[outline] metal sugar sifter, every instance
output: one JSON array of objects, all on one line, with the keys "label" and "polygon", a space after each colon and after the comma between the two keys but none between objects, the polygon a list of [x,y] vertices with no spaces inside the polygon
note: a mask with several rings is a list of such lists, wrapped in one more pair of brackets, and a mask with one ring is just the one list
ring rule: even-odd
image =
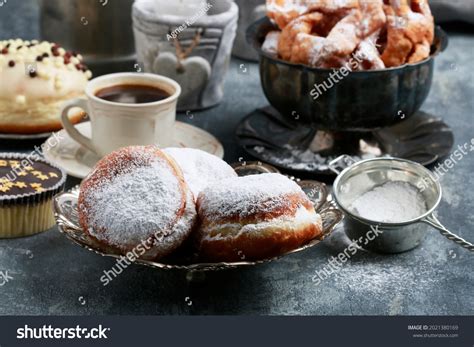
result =
[{"label": "metal sugar sifter", "polygon": [[[470,251],[474,251],[474,245],[451,232],[435,217],[434,212],[442,199],[442,190],[440,185],[433,174],[422,165],[408,160],[388,157],[371,159],[355,162],[351,157],[344,155],[330,162],[330,169],[338,174],[333,187],[333,197],[338,206],[345,214],[345,228],[348,235],[351,239],[358,239],[365,236],[370,229],[376,227],[383,233],[363,247],[371,250],[386,253],[400,253],[417,247],[422,241],[428,230],[428,226],[434,227],[445,237]],[[426,204],[427,211],[416,218],[399,223],[389,223],[373,221],[360,216],[349,207],[361,195],[385,183],[395,181],[407,182],[415,187],[421,187],[420,192]]]}]

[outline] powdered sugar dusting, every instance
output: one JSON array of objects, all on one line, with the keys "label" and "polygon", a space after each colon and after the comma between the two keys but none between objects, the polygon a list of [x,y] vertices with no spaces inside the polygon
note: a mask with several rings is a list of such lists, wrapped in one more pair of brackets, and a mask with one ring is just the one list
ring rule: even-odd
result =
[{"label": "powdered sugar dusting", "polygon": [[377,40],[380,34],[380,29],[373,34],[362,41],[361,42],[356,50],[353,55],[356,59],[361,61],[361,63],[357,65],[357,70],[378,69],[382,69],[386,67],[380,56],[377,46]]},{"label": "powdered sugar dusting", "polygon": [[366,260],[364,256],[361,260],[356,261],[343,265],[337,273],[336,271],[335,282],[342,288],[348,288],[357,294],[374,295],[384,294],[388,291],[393,292],[395,297],[397,293],[400,294],[408,290],[405,288],[415,288],[419,291],[424,289],[428,290],[441,281],[437,278],[419,276],[418,272],[421,272],[420,268],[426,268],[425,273],[429,273],[432,269],[428,265],[419,263],[417,266],[419,270],[415,271],[413,266],[401,266],[389,260],[384,259],[384,264],[377,263],[372,260]]},{"label": "powdered sugar dusting", "polygon": [[300,187],[294,182],[281,174],[261,174],[227,179],[220,182],[220,184],[211,186],[200,193],[198,200],[199,209],[208,219],[223,218],[230,216],[239,216],[242,218],[258,213],[264,213],[273,211],[274,207],[285,206],[289,204],[286,198],[288,194],[300,193],[303,196],[305,196]]},{"label": "powdered sugar dusting", "polygon": [[[119,174],[109,179],[105,179],[92,189],[88,190],[84,200],[88,208],[87,214],[89,221],[89,225],[93,225],[95,229],[88,230],[93,236],[120,248],[132,246],[146,240],[155,233],[169,234],[181,205],[182,197],[178,179],[171,170],[168,164],[163,159],[155,157],[145,166],[138,167],[137,164],[142,165],[151,158],[143,152],[143,157],[135,158],[137,162]],[[172,234],[166,237],[172,238],[180,236]]]},{"label": "powdered sugar dusting", "polygon": [[266,36],[264,43],[262,45],[262,50],[267,53],[274,55],[278,55],[278,45],[281,33],[278,31],[270,31]]},{"label": "powdered sugar dusting", "polygon": [[186,182],[196,198],[202,190],[206,188],[210,184],[214,184],[226,178],[238,176],[229,164],[219,158],[206,152],[200,150],[188,148],[168,148],[163,150],[167,154],[171,156],[178,164],[181,168]]},{"label": "powdered sugar dusting", "polygon": [[272,0],[267,0],[267,11],[272,12],[280,13],[284,14],[290,12],[295,12],[301,15],[311,10],[313,11],[318,10],[325,10],[329,12],[333,12],[342,9],[352,8],[358,5],[356,0],[329,0],[331,1],[323,0],[288,0],[284,1]]},{"label": "powdered sugar dusting", "polygon": [[[265,161],[275,165],[294,170],[310,171],[325,171],[329,170],[329,162],[335,159],[337,156],[324,156],[316,152],[314,152],[309,148],[305,149],[291,146],[292,145],[283,145],[284,151],[276,151],[268,149],[262,146],[254,146],[252,149]],[[360,153],[356,156],[352,156],[356,161],[377,157],[381,155],[381,152],[379,148],[373,145],[369,145],[368,143],[361,139],[359,143],[360,147]]]},{"label": "powdered sugar dusting", "polygon": [[399,223],[408,221],[416,218],[427,212],[426,204],[419,190],[414,186],[406,182],[398,181],[388,182],[369,191],[363,194],[352,203],[350,207],[353,211],[362,217],[374,221],[392,223]]},{"label": "powdered sugar dusting", "polygon": [[274,0],[272,1],[267,1],[267,11],[271,12],[284,13],[293,11],[301,15],[308,11],[308,8],[306,4],[307,0],[296,0],[286,1],[278,3]]}]

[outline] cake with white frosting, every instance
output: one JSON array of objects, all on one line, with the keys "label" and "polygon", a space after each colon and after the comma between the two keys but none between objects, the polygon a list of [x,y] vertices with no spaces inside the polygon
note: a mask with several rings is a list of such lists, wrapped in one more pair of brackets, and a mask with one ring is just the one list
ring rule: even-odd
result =
[{"label": "cake with white frosting", "polygon": [[[63,103],[68,100],[84,96],[84,89],[92,74],[83,63],[81,55],[74,52],[68,51],[56,44],[44,41],[25,41],[18,39],[0,41],[0,133],[33,134],[54,131],[61,129],[60,114]],[[79,109],[72,109],[69,115],[72,123],[78,123],[83,116],[83,112]]]}]

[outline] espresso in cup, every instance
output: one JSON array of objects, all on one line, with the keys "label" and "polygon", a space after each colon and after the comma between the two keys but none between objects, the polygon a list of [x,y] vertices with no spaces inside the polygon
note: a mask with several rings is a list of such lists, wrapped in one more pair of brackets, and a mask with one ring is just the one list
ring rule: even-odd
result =
[{"label": "espresso in cup", "polygon": [[107,87],[99,90],[94,94],[99,98],[111,102],[129,104],[138,104],[151,103],[164,100],[171,96],[169,93],[155,86],[132,84],[122,84]]},{"label": "espresso in cup", "polygon": [[[169,147],[174,145],[173,137],[176,114],[176,105],[181,89],[178,83],[166,77],[153,74],[141,73],[117,73],[99,77],[89,81],[85,91],[87,99],[79,99],[73,100],[64,105],[61,117],[64,128],[70,137],[87,149],[102,157],[119,148],[136,145],[156,145],[160,147]],[[92,133],[90,139],[79,132],[69,120],[68,113],[73,108],[80,108],[89,115]]]}]

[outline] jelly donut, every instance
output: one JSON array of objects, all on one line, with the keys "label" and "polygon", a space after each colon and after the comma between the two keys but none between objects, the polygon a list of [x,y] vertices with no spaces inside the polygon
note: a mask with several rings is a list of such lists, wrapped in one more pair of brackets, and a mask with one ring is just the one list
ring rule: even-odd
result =
[{"label": "jelly donut", "polygon": [[181,245],[191,232],[195,221],[196,209],[192,193],[186,185],[181,170],[174,161],[154,146],[142,147],[137,146],[120,149],[103,158],[81,184],[78,205],[80,223],[84,231],[97,241],[103,250],[111,250],[126,255],[133,254],[134,258],[153,260],[166,256]]},{"label": "jelly donut", "polygon": [[313,205],[299,186],[294,182],[280,174],[261,174],[223,180],[219,184],[210,186],[201,192],[198,198],[197,203],[200,226],[197,234],[200,255],[204,261],[233,261],[265,259],[283,254],[302,245],[322,234],[322,221],[320,215],[315,212]]},{"label": "jelly donut", "polygon": [[[83,97],[86,84],[91,77],[91,73],[83,63],[82,56],[74,52],[67,51],[56,44],[47,42],[30,41],[16,40],[0,41],[0,99],[0,133],[31,134],[61,130],[60,113],[63,103],[71,98]],[[84,117],[84,113],[77,108],[71,110],[70,115],[71,123],[77,123]]]},{"label": "jelly donut", "polygon": [[217,157],[201,150],[189,148],[166,148],[163,151],[175,160],[180,167],[184,175],[184,178],[190,189],[193,193],[196,199],[200,192],[210,184],[218,184],[218,182],[226,178],[236,177],[237,175],[233,168],[224,161]]}]

